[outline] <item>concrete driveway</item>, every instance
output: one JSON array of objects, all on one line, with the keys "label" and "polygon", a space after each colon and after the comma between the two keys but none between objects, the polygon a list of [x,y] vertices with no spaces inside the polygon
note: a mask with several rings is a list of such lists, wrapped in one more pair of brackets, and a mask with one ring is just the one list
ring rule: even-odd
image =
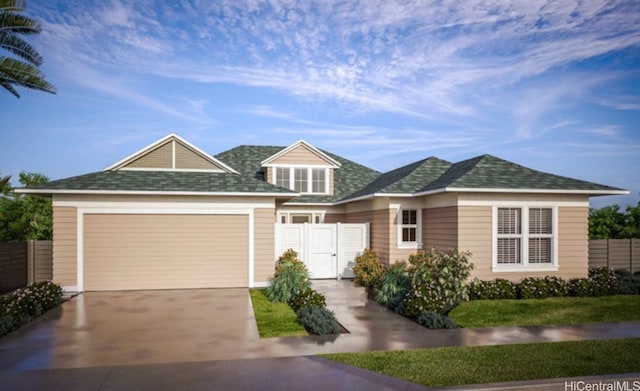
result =
[{"label": "concrete driveway", "polygon": [[365,289],[354,287],[352,281],[314,281],[314,288],[326,294],[328,307],[336,313],[338,319],[351,333],[339,335],[260,339],[247,289],[218,289],[110,292],[88,292],[78,296],[26,326],[0,339],[0,371],[118,366],[302,356],[331,353],[455,346],[468,346],[613,338],[640,337],[640,322],[533,327],[513,327],[481,329],[429,330],[366,299]]}]

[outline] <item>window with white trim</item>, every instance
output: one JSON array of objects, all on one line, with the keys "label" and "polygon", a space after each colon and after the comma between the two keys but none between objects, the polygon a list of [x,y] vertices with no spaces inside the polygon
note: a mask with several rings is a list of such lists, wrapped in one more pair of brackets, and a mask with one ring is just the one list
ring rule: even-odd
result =
[{"label": "window with white trim", "polygon": [[553,208],[545,207],[498,207],[496,210],[494,234],[495,245],[494,268],[503,269],[521,269],[522,267],[541,268],[547,267],[556,268],[557,266],[555,250],[556,236],[555,220],[557,212]]},{"label": "window with white trim", "polygon": [[325,167],[274,167],[273,183],[279,186],[293,190],[300,193],[324,194],[328,194],[329,190],[329,168]]},{"label": "window with white trim", "polygon": [[398,229],[398,248],[418,248],[420,239],[420,227],[419,223],[420,219],[420,210],[416,209],[399,209],[397,221]]},{"label": "window with white trim", "polygon": [[301,212],[279,212],[277,221],[282,224],[300,224],[304,223],[317,224],[322,224],[324,221],[324,212],[310,212],[303,211]]}]

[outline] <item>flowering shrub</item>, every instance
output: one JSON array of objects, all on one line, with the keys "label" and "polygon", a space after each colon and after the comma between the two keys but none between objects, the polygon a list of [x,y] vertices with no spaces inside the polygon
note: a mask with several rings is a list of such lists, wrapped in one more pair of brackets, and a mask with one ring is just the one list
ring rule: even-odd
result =
[{"label": "flowering shrub", "polygon": [[355,260],[355,264],[352,269],[355,277],[355,283],[360,286],[371,288],[380,286],[380,284],[385,274],[386,270],[384,265],[380,260],[376,252],[369,249],[365,249],[362,254],[358,255]]},{"label": "flowering shrub", "polygon": [[593,268],[589,270],[589,279],[593,281],[594,285],[593,290],[593,296],[597,296],[614,295],[618,293],[618,279],[616,276],[615,272],[605,267],[599,267],[597,268]]},{"label": "flowering shrub", "polygon": [[568,296],[570,289],[566,281],[558,277],[552,276],[547,276],[542,278],[538,277],[531,277],[525,278],[519,282],[517,286],[518,290],[518,297],[522,299],[538,299],[550,297],[557,297]]},{"label": "flowering shrub", "polygon": [[48,281],[35,283],[14,292],[4,297],[0,297],[0,336],[4,335],[16,329],[47,311],[59,305],[62,301],[62,290],[60,286]]},{"label": "flowering shrub", "polygon": [[310,289],[300,292],[295,296],[288,302],[289,306],[296,312],[300,309],[304,307],[317,307],[324,308],[326,305],[326,299],[324,295],[312,289]]},{"label": "flowering shrub", "polygon": [[305,266],[301,261],[297,259],[297,254],[294,250],[289,249],[278,259],[275,270],[274,276],[270,284],[265,291],[267,298],[273,302],[283,302],[287,303],[299,293],[310,289],[309,273]]},{"label": "flowering shrub", "polygon": [[467,291],[465,283],[471,272],[473,266],[468,259],[470,252],[462,252],[452,249],[447,251],[433,250],[409,256],[409,274],[411,282],[411,288],[407,294],[404,309],[404,315],[415,320],[426,311],[432,311],[445,316],[454,308],[467,298]]},{"label": "flowering shrub", "polygon": [[517,289],[516,284],[508,280],[499,278],[494,280],[486,281],[475,278],[468,286],[469,300],[486,300],[509,299],[517,299]]}]

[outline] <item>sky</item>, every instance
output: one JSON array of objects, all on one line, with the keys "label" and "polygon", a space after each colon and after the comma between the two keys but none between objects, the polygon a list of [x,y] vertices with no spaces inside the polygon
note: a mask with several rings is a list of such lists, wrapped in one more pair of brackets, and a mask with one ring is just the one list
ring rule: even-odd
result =
[{"label": "sky", "polygon": [[42,22],[42,34],[27,37],[45,59],[42,70],[58,90],[56,96],[20,88],[20,100],[0,89],[0,147],[0,174],[13,176],[15,185],[19,171],[41,172],[53,180],[100,170],[172,132],[213,155],[241,144],[287,146],[302,139],[316,146],[383,172],[433,155],[454,162],[488,153],[535,169],[627,189],[631,195],[591,198],[593,208],[616,203],[623,207],[639,203],[640,181],[640,1],[455,0],[425,1],[365,0],[361,1],[143,0],[29,0],[26,14]]}]

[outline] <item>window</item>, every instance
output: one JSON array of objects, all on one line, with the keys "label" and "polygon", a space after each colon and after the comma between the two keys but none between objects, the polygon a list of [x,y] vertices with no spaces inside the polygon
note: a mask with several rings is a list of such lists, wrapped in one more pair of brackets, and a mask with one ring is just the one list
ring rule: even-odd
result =
[{"label": "window", "polygon": [[278,186],[286,188],[290,188],[290,172],[289,168],[285,168],[277,167],[275,169],[275,184]]},{"label": "window", "polygon": [[319,168],[312,168],[312,193],[325,193],[326,182],[325,177],[325,169]]},{"label": "window", "polygon": [[308,192],[308,187],[307,178],[308,170],[305,168],[294,168],[294,190],[297,192]]},{"label": "window", "polygon": [[495,235],[494,268],[506,270],[516,270],[526,267],[538,268],[551,267],[555,269],[557,265],[554,252],[555,245],[554,220],[556,213],[553,208],[523,207],[521,208],[497,208],[495,218]]},{"label": "window", "polygon": [[324,221],[324,212],[302,211],[295,212],[278,212],[278,219],[279,223],[284,224],[301,224],[305,223],[314,224],[322,224]]},{"label": "window", "polygon": [[420,211],[417,209],[401,209],[398,211],[397,224],[398,225],[397,242],[398,248],[412,248],[416,249],[419,247],[420,235],[421,235],[419,222],[420,218]]},{"label": "window", "polygon": [[272,180],[275,185],[290,189],[300,193],[306,193],[327,194],[329,189],[328,178],[329,177],[328,168],[306,167],[274,167],[274,175]]}]

